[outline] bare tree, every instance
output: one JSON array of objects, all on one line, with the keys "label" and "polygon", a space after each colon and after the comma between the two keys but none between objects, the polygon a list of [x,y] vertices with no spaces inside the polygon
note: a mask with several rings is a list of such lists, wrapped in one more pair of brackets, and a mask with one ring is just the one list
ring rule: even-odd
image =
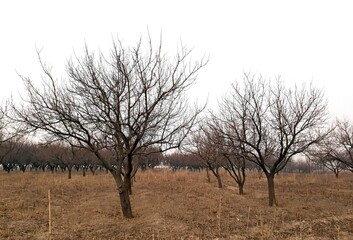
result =
[{"label": "bare tree", "polygon": [[134,170],[136,173],[138,168],[139,170],[139,168],[143,170],[150,169],[148,168],[152,169],[156,166],[160,164],[163,160],[163,154],[158,150],[160,149],[152,148],[148,148],[146,149],[142,149],[142,151],[138,154],[136,154],[134,161]]},{"label": "bare tree", "polygon": [[246,178],[245,164],[248,157],[243,148],[239,143],[239,142],[234,141],[234,139],[228,139],[226,138],[222,150],[223,148],[222,153],[226,160],[223,164],[224,169],[227,171],[230,176],[231,176],[238,186],[240,196],[244,194],[244,186]]},{"label": "bare tree", "polygon": [[333,161],[337,161],[343,164],[345,169],[349,170],[349,171],[353,172],[353,126],[351,122],[347,120],[337,120],[336,122],[334,131],[332,131],[329,137],[325,142],[325,144],[319,145],[322,147],[318,151],[325,155]]},{"label": "bare tree", "polygon": [[310,161],[319,166],[323,167],[327,169],[335,174],[336,178],[338,178],[340,172],[344,170],[346,168],[344,163],[343,163],[336,158],[324,151],[322,150],[324,149],[328,150],[325,146],[324,148],[322,147],[326,145],[321,145],[321,148],[315,149],[317,150],[312,151],[308,154]]},{"label": "bare tree", "polygon": [[173,171],[182,170],[180,169],[185,169],[193,171],[200,171],[204,166],[200,160],[200,157],[196,154],[192,152],[191,154],[187,148],[186,151],[176,151],[172,153],[168,154],[165,154],[163,157],[165,163],[169,166],[170,166]]},{"label": "bare tree", "polygon": [[6,113],[5,115],[6,108],[1,105],[0,106],[0,164],[4,163],[3,162],[4,157],[8,154],[11,149],[7,146],[5,146],[6,140],[7,140],[5,134],[5,125],[6,127],[5,119]]},{"label": "bare tree", "polygon": [[193,62],[190,57],[191,51],[182,46],[173,58],[169,58],[163,53],[161,42],[155,47],[149,38],[146,51],[142,50],[143,41],[138,42],[137,46],[125,48],[120,41],[113,43],[111,54],[108,58],[101,53],[96,55],[85,48],[84,57],[67,61],[67,69],[68,79],[60,81],[55,79],[49,67],[39,58],[44,74],[41,87],[37,87],[31,79],[22,77],[25,84],[28,96],[22,106],[14,106],[18,121],[26,123],[33,130],[46,132],[48,141],[67,141],[72,146],[87,149],[94,153],[104,166],[113,176],[117,185],[123,216],[127,218],[133,218],[130,200],[131,186],[132,158],[135,154],[148,147],[155,147],[161,152],[174,148],[178,148],[189,133],[193,131],[194,126],[203,107],[190,107],[186,98],[186,92],[195,81],[199,70],[207,63],[203,60]]},{"label": "bare tree", "polygon": [[243,86],[236,83],[232,84],[231,93],[223,98],[219,105],[219,113],[214,115],[226,128],[230,129],[228,138],[237,141],[244,146],[244,152],[249,156],[249,160],[253,162],[259,166],[267,177],[269,200],[269,206],[276,204],[274,178],[276,173],[280,172],[293,157],[305,151],[312,145],[321,141],[326,133],[325,128],[325,124],[327,116],[327,105],[322,92],[311,85],[307,89],[306,87],[290,89],[285,87],[283,81],[277,80],[275,85],[268,81],[264,80],[261,76],[257,78],[253,75],[248,74],[244,74]]},{"label": "bare tree", "polygon": [[201,162],[206,168],[207,170],[211,171],[214,176],[215,176],[217,180],[218,188],[222,188],[223,186],[221,178],[220,171],[224,164],[222,162],[224,158],[222,150],[222,143],[223,145],[222,139],[218,133],[211,128],[206,124],[202,124],[200,130],[194,134],[192,139],[194,151],[194,154],[197,155]]},{"label": "bare tree", "polygon": [[41,168],[42,171],[49,170],[53,173],[58,170],[60,166],[60,161],[59,163],[56,156],[60,150],[59,148],[60,148],[59,144],[54,143],[52,144],[35,144],[35,154],[34,161],[31,162],[33,168],[37,170]]},{"label": "bare tree", "polygon": [[[51,144],[51,149],[52,149],[51,153],[51,157],[49,160],[49,164],[54,162],[55,163],[60,166],[60,168],[64,171],[68,171],[68,179],[72,179],[72,170],[77,162],[78,162],[79,152],[78,154],[79,149],[72,146],[66,146],[64,142],[63,144],[62,142],[60,143]],[[84,155],[80,157],[84,158]]]},{"label": "bare tree", "polygon": [[3,164],[7,165],[5,168],[5,170],[9,171],[11,167],[18,167],[22,172],[26,171],[28,166],[31,166],[32,162],[36,161],[35,160],[36,152],[36,147],[35,145],[28,142],[26,142],[22,139],[20,139],[15,142],[7,143],[7,144],[10,148],[10,149],[9,153],[5,156],[3,160]]},{"label": "bare tree", "polygon": [[4,138],[3,133],[5,129],[5,114],[6,108],[2,105],[0,105],[0,144],[3,143]]},{"label": "bare tree", "polygon": [[[239,141],[235,141],[234,138],[229,138],[231,129],[230,129],[225,126],[215,117],[203,121],[201,128],[202,135],[198,135],[198,138],[193,141],[198,144],[197,148],[201,157],[203,161],[207,163],[207,161],[215,162],[219,165],[226,170],[226,171],[232,178],[238,186],[240,195],[244,194],[244,186],[246,177],[245,166],[245,162],[247,155],[244,151],[244,147]],[[208,164],[210,169],[217,178],[218,170],[216,173],[211,169],[211,165]],[[214,115],[211,111],[211,116]],[[201,147],[200,144],[200,139],[201,141]],[[200,153],[200,149],[202,150]]]},{"label": "bare tree", "polygon": [[9,116],[10,114],[9,105],[8,107],[8,102],[4,102],[6,103],[0,105],[0,164],[4,164],[4,159],[10,154],[15,151],[18,151],[20,146],[22,146],[22,139],[24,134],[24,130],[23,126],[14,123]]}]

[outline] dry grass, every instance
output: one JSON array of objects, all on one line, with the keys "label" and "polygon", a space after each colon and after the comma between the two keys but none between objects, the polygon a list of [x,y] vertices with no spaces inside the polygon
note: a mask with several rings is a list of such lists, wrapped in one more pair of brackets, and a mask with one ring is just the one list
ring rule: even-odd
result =
[{"label": "dry grass", "polygon": [[49,239],[48,228],[48,190],[51,191],[52,239],[201,239],[346,239],[350,239],[353,234],[353,174],[344,174],[338,179],[331,175],[282,174],[276,177],[276,190],[279,206],[271,208],[267,206],[266,178],[259,179],[258,174],[249,174],[245,187],[246,196],[239,196],[233,182],[224,174],[225,189],[216,189],[216,182],[207,183],[206,173],[155,171],[138,172],[131,201],[136,218],[130,220],[122,219],[114,181],[110,175],[102,172],[95,176],[89,174],[85,177],[75,172],[72,179],[67,179],[67,174],[59,173],[27,172],[0,173],[0,239]]}]

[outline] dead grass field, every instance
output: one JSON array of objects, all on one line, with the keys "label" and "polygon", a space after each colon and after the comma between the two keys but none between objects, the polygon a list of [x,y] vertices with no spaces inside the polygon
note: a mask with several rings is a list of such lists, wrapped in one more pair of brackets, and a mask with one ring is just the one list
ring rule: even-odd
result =
[{"label": "dead grass field", "polygon": [[167,171],[154,171],[138,172],[133,190],[132,201],[135,218],[130,220],[123,219],[120,214],[120,207],[113,178],[108,174],[101,172],[94,176],[89,174],[85,177],[75,172],[72,179],[67,179],[66,173],[20,172],[7,173],[0,171],[0,239],[49,239],[48,228],[48,189],[51,193],[52,231],[51,239],[212,239],[353,239],[353,173],[342,174],[338,180],[331,174],[281,174],[276,177],[276,190],[279,207],[267,207],[267,196],[266,181],[264,177],[260,179],[257,173],[248,174],[244,196],[239,196],[233,182],[224,174],[223,178],[225,185],[224,189],[216,189],[216,182],[207,183],[206,173],[181,171],[175,173]]}]

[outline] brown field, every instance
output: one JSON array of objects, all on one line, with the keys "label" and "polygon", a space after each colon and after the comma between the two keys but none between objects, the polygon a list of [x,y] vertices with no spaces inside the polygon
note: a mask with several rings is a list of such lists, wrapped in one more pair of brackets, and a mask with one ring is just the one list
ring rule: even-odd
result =
[{"label": "brown field", "polygon": [[[1,170],[0,175],[0,239],[160,239],[353,239],[353,174],[349,173],[342,174],[337,180],[332,174],[281,174],[276,177],[276,190],[279,207],[267,207],[267,197],[266,180],[255,173],[248,174],[244,196],[237,195],[237,189],[231,179],[224,174],[223,179],[226,186],[222,189],[217,189],[215,179],[207,184],[206,173],[181,171],[175,173],[167,171],[154,171],[138,172],[133,190],[132,201],[135,218],[130,220],[123,219],[120,214],[120,208],[113,178],[108,174],[101,172],[94,176],[90,174],[84,177],[79,173],[74,173],[72,179],[68,179],[66,173],[20,172],[5,173]],[[51,193],[52,235],[48,234],[48,189]]]}]

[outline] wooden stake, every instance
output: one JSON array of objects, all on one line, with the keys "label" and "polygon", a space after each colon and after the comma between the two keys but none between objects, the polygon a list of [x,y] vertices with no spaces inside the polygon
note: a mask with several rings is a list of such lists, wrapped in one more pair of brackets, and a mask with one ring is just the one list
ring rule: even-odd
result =
[{"label": "wooden stake", "polygon": [[221,236],[221,219],[222,203],[222,198],[220,195],[219,199],[219,203],[218,216],[218,226],[219,236]]},{"label": "wooden stake", "polygon": [[248,209],[248,214],[246,226],[246,230],[248,230],[250,218],[250,212],[251,210],[250,205]]},{"label": "wooden stake", "polygon": [[48,227],[49,235],[49,239],[51,239],[52,232],[51,213],[51,201],[50,190],[48,190]]}]

